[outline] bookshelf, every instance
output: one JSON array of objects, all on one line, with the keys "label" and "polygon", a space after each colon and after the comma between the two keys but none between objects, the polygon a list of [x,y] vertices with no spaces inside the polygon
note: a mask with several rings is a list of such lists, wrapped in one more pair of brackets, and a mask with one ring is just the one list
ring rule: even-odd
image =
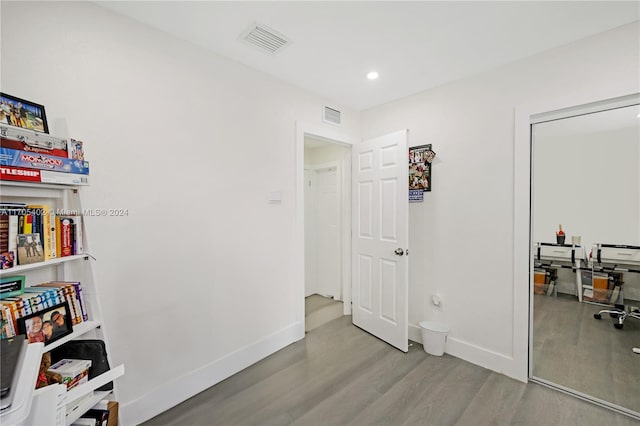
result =
[{"label": "bookshelf", "polygon": [[[0,276],[4,278],[16,275],[24,275],[27,287],[50,281],[80,281],[88,319],[73,325],[72,333],[53,341],[46,346],[42,343],[29,343],[27,354],[20,371],[21,388],[16,390],[16,396],[10,408],[0,413],[0,422],[3,426],[18,425],[70,425],[101,400],[108,399],[117,400],[117,386],[115,382],[113,391],[96,391],[103,385],[114,380],[123,375],[125,370],[123,365],[115,365],[109,359],[110,370],[99,375],[86,382],[67,391],[65,384],[54,384],[38,389],[34,386],[43,354],[77,339],[99,339],[104,341],[109,356],[109,342],[102,321],[99,293],[93,274],[92,263],[94,259],[89,253],[84,229],[81,234],[84,251],[79,254],[55,258],[45,261],[22,265],[16,265],[10,269],[0,270]],[[72,185],[14,182],[1,180],[0,185],[0,201],[4,203],[20,203],[45,205],[56,211],[81,211],[81,188]]]},{"label": "bookshelf", "polygon": [[50,267],[56,265],[63,264],[61,263],[71,262],[79,260],[88,260],[89,255],[83,254],[79,255],[66,256],[61,258],[53,259],[46,261],[23,265],[18,265],[6,270],[0,270],[0,276],[7,276],[19,274],[28,271],[37,269]]}]

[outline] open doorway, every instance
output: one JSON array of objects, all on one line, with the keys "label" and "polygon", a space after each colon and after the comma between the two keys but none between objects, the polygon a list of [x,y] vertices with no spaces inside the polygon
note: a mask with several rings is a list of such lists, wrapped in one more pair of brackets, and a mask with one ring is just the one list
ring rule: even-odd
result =
[{"label": "open doorway", "polygon": [[351,202],[349,189],[350,185],[350,147],[332,140],[304,134],[304,243],[305,255],[304,260],[305,332],[345,314],[344,297],[350,285],[350,276],[345,273],[348,269],[350,256],[348,241],[350,237],[350,223],[348,211]]},{"label": "open doorway", "polygon": [[296,123],[296,250],[294,254],[296,267],[296,285],[295,312],[297,320],[295,334],[298,339],[304,338],[305,312],[305,173],[305,138],[310,137],[320,141],[346,146],[342,163],[342,186],[341,259],[343,315],[351,315],[353,310],[353,324],[405,352],[408,348],[408,256],[403,255],[408,252],[408,198],[405,191],[408,173],[408,131],[405,129],[354,144],[338,132],[326,128]]}]

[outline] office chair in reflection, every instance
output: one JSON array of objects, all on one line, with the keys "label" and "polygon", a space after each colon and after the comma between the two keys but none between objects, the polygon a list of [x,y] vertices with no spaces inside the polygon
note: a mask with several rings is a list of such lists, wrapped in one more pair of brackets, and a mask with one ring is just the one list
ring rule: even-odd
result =
[{"label": "office chair in reflection", "polygon": [[[621,273],[611,273],[607,276],[593,277],[593,284],[594,298],[600,291],[606,301],[606,294],[610,291],[612,294],[609,300],[609,302],[614,304],[614,308],[604,309],[594,314],[594,318],[600,320],[603,314],[609,314],[612,318],[616,318],[617,322],[613,324],[616,329],[623,329],[625,320],[629,317],[640,320],[640,311],[634,308],[626,308],[625,305],[618,300],[622,288],[623,282]],[[612,291],[608,289],[608,282],[612,282],[613,287]],[[600,280],[603,284],[598,284]]]}]

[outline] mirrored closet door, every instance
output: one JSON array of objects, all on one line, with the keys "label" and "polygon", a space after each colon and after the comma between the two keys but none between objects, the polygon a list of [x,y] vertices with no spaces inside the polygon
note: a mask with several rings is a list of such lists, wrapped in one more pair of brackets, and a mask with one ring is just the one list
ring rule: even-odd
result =
[{"label": "mirrored closet door", "polygon": [[634,353],[633,348],[640,348],[640,107],[635,96],[625,107],[618,104],[604,105],[600,111],[578,111],[550,117],[532,125],[531,254],[533,260],[532,333],[530,355],[530,373],[533,379],[563,389],[640,418],[640,354]]}]

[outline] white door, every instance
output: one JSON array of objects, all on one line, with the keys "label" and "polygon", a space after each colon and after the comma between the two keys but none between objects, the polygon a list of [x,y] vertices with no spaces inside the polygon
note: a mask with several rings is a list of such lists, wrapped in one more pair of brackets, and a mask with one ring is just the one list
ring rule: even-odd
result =
[{"label": "white door", "polygon": [[341,299],[341,289],[342,285],[341,278],[341,223],[340,186],[338,169],[337,165],[326,168],[322,168],[316,171],[317,193],[317,227],[316,231],[317,239],[317,253],[316,264],[318,293],[325,296],[330,296],[337,300]]},{"label": "white door", "polygon": [[320,166],[316,169],[305,170],[305,298],[312,294],[317,294],[338,300],[342,299],[342,258],[341,193],[339,163],[330,163],[330,165]]},{"label": "white door", "polygon": [[404,130],[353,145],[352,168],[352,230],[352,276],[353,324],[359,327],[403,351],[408,352],[408,260],[407,256],[408,240],[408,166],[407,131]]}]

